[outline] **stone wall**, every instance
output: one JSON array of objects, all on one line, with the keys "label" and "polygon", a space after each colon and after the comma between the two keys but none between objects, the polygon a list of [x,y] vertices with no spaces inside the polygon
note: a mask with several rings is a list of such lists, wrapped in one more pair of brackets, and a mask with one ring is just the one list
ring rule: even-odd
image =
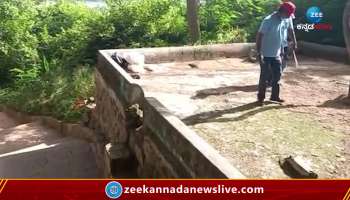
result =
[{"label": "stone wall", "polygon": [[297,43],[299,47],[298,52],[304,55],[311,57],[321,58],[335,61],[344,62],[344,63],[348,62],[348,56],[346,48],[336,47],[337,46],[324,45],[313,43],[301,41]]},{"label": "stone wall", "polygon": [[230,45],[218,45],[208,46],[140,49],[128,50],[108,50],[100,51],[98,64],[95,72],[96,86],[96,107],[93,112],[90,127],[94,129],[96,133],[103,137],[106,145],[106,150],[109,154],[110,159],[120,171],[134,169],[138,177],[147,178],[243,178],[245,177],[215,150],[179,119],[167,110],[156,98],[145,98],[142,88],[116,63],[109,56],[114,52],[134,51],[144,53],[147,63],[152,63],[209,59],[217,57],[234,57],[247,55],[253,44],[232,44]]}]

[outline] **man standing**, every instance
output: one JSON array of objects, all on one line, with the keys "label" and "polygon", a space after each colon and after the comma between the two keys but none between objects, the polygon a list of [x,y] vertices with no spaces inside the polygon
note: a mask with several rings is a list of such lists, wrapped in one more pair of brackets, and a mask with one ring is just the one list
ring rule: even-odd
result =
[{"label": "man standing", "polygon": [[[297,43],[295,34],[294,29],[293,20],[295,17],[293,13],[289,18],[285,19],[286,20],[288,24],[288,28],[286,29],[285,30],[283,34],[282,51],[282,73],[287,66],[287,64],[289,49],[289,40],[292,41],[292,48],[294,51],[297,47]],[[285,3],[290,2],[289,0],[284,0],[281,2]]]},{"label": "man standing", "polygon": [[262,23],[258,32],[256,41],[258,56],[259,59],[261,59],[261,70],[259,82],[258,95],[258,102],[262,105],[264,101],[265,97],[267,82],[269,76],[270,72],[272,76],[272,91],[270,100],[278,102],[285,102],[279,97],[280,89],[279,83],[281,76],[281,70],[282,62],[281,58],[282,48],[285,33],[290,27],[289,21],[285,19],[289,19],[295,12],[296,8],[294,4],[290,2],[285,2],[281,4],[278,10],[265,18]]}]

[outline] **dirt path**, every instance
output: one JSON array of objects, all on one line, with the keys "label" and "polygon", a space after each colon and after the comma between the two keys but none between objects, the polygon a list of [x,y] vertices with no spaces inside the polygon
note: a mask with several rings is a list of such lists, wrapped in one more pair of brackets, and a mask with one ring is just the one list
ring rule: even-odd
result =
[{"label": "dirt path", "polygon": [[13,127],[17,125],[19,124],[17,123],[9,117],[9,116],[2,112],[0,112],[0,131],[1,131],[8,128]]},{"label": "dirt path", "polygon": [[25,124],[19,124],[4,113],[0,112],[0,177],[5,178],[97,178],[100,176],[90,144],[84,141],[62,136],[54,130],[43,126],[41,123],[36,122]]}]

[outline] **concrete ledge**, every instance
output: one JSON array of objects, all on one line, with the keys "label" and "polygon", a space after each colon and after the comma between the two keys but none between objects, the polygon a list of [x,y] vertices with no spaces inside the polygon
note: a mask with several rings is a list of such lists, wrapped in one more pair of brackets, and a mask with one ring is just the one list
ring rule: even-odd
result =
[{"label": "concrete ledge", "polygon": [[198,60],[209,60],[214,58],[223,57],[244,57],[248,55],[251,48],[252,48],[256,45],[253,43],[234,43],[230,44],[226,44],[206,45],[193,46],[173,47],[151,48],[129,49],[120,49],[116,50],[114,49],[108,50],[104,50],[100,51],[100,54],[103,54],[109,57],[116,52],[136,52],[144,54],[146,59],[146,63],[155,64],[163,62],[174,62],[178,61],[180,62]]},{"label": "concrete ledge", "polygon": [[299,52],[302,54],[307,56],[321,58],[335,61],[347,63],[349,59],[348,54],[346,48],[336,47],[337,46],[324,45],[313,43],[301,41],[299,43],[298,41],[299,48]]},{"label": "concrete ledge", "polygon": [[173,165],[177,165],[178,174],[182,177],[211,178],[244,178],[244,176],[235,168],[211,146],[200,137],[192,130],[185,125],[182,121],[173,115],[158,101],[154,98],[147,98],[144,107],[144,124],[151,130],[166,149],[161,149],[166,152],[169,152],[175,161],[174,161]]},{"label": "concrete ledge", "polygon": [[115,62],[113,60],[106,52],[100,51],[97,68],[98,72],[102,75],[104,80],[108,86],[114,91],[123,105],[127,107],[137,103],[141,102],[144,96],[143,91],[139,85],[132,79],[128,73],[124,70]]},{"label": "concrete ledge", "polygon": [[[137,52],[145,54],[146,63],[174,62],[179,61],[206,60],[224,57],[239,57],[248,56],[250,50],[255,45],[251,43],[244,43],[240,44],[215,45],[188,47],[175,47],[136,49],[100,50],[96,74],[96,78],[104,80],[105,85],[96,87],[105,90],[112,90],[123,105],[124,108],[118,109],[126,109],[130,106],[138,103],[143,111],[143,128],[144,137],[137,147],[129,146],[132,151],[138,150],[132,153],[137,155],[136,156],[141,165],[138,170],[141,177],[186,178],[243,178],[245,177],[214,149],[193,131],[185,125],[182,121],[167,110],[163,105],[153,98],[145,98],[143,89],[110,57],[115,52]],[[135,139],[128,132],[129,145],[136,144]],[[104,105],[97,102],[97,110],[111,109]],[[112,122],[118,123],[118,117],[108,116]],[[97,113],[101,119],[108,118],[102,113]]]}]

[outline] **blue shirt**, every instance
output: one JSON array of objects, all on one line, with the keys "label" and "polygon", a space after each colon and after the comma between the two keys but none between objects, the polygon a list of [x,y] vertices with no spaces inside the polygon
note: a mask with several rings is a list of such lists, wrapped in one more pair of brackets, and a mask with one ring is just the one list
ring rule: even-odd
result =
[{"label": "blue shirt", "polygon": [[291,16],[290,18],[284,19],[288,25],[288,28],[284,30],[283,36],[282,47],[288,47],[288,29],[294,29],[293,24],[293,19]]},{"label": "blue shirt", "polygon": [[275,12],[265,18],[262,23],[260,27],[259,32],[263,34],[261,46],[261,52],[264,57],[279,57],[281,53],[281,49],[284,38],[284,33],[288,30],[289,24],[287,20],[283,19],[280,18],[277,14],[277,12]]}]

